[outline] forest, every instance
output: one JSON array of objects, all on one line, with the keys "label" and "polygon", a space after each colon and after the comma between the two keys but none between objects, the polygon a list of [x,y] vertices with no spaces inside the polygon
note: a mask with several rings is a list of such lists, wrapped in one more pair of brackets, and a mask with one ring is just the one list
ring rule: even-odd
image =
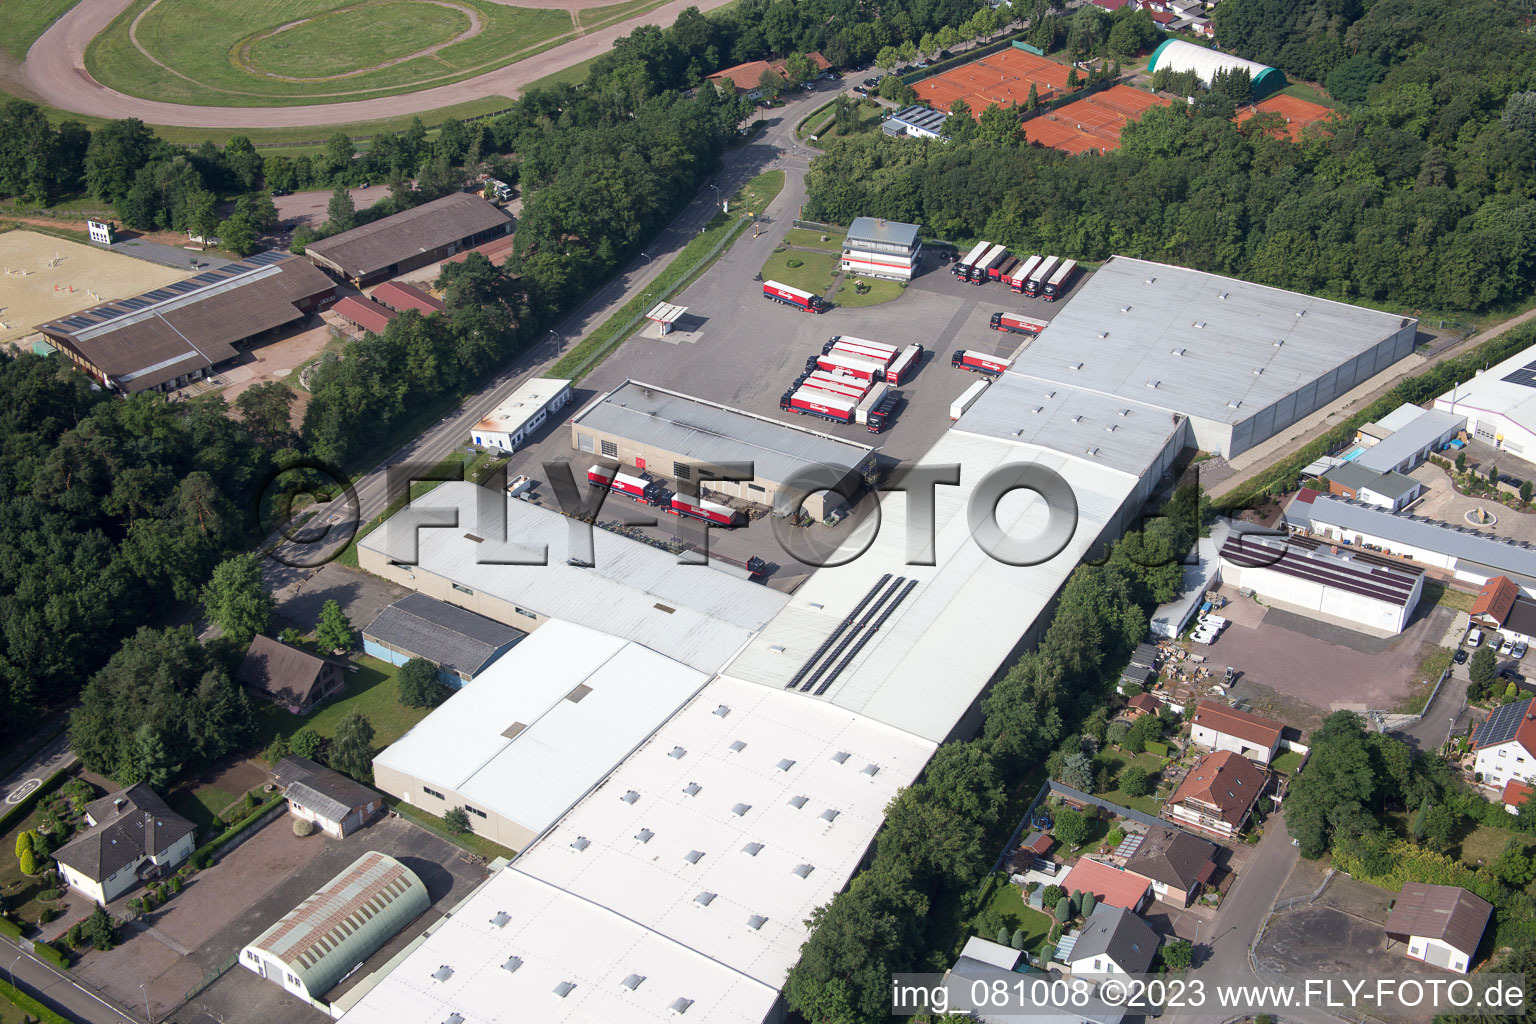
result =
[{"label": "forest", "polygon": [[[957,241],[985,237],[1021,251],[1046,251],[1097,261],[1116,253],[1175,263],[1325,296],[1416,309],[1479,311],[1518,303],[1536,282],[1536,58],[1536,40],[1522,29],[1515,6],[1495,0],[1476,0],[1450,8],[1420,0],[1381,0],[1345,34],[1370,49],[1380,79],[1342,108],[1342,121],[1293,143],[1260,118],[1234,125],[1229,103],[1199,103],[1189,110],[1160,107],[1123,132],[1121,149],[1102,156],[1074,157],[1027,143],[1001,117],[943,145],[914,145],[876,135],[834,141],[809,172],[807,217],[841,223],[862,214],[923,223],[930,236]],[[1308,7],[1305,3],[1239,0],[1217,7],[1222,32],[1249,7],[1267,12]],[[1252,55],[1274,57],[1257,44]]]}]

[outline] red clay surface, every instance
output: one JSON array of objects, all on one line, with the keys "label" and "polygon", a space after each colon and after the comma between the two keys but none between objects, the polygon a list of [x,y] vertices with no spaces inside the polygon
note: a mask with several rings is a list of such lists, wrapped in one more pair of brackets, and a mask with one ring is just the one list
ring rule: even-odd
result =
[{"label": "red clay surface", "polygon": [[1299,141],[1303,130],[1307,125],[1326,120],[1335,113],[1332,109],[1312,102],[1285,95],[1274,95],[1240,112],[1236,119],[1240,124],[1259,113],[1276,113],[1286,120],[1288,132],[1293,141]]},{"label": "red clay surface", "polygon": [[964,99],[977,119],[986,107],[994,103],[1005,108],[1026,103],[1031,84],[1035,85],[1039,102],[1047,100],[1066,90],[1068,67],[1023,50],[1010,48],[917,83],[913,87],[919,98],[939,110],[948,111],[955,101]]},{"label": "red clay surface", "polygon": [[1030,141],[1075,154],[1091,151],[1102,153],[1119,148],[1121,132],[1125,125],[1138,120],[1149,108],[1169,105],[1170,100],[1126,85],[1116,85],[1101,92],[1063,106],[1055,111],[1025,122],[1023,130]]}]

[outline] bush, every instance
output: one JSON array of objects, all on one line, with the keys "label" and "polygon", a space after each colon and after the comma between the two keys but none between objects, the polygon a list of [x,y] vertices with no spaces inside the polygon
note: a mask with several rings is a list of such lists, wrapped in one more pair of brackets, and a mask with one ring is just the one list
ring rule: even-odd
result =
[{"label": "bush", "polygon": [[70,960],[69,956],[58,948],[57,944],[53,943],[39,942],[34,944],[33,950],[36,955],[60,968],[68,968]]},{"label": "bush", "polygon": [[78,949],[83,943],[82,924],[78,922],[70,926],[65,936],[65,941],[71,949]]},{"label": "bush", "polygon": [[1064,846],[1075,848],[1081,845],[1088,837],[1090,831],[1087,819],[1081,813],[1073,811],[1064,811],[1057,816],[1053,830],[1056,837]]},{"label": "bush", "polygon": [[464,808],[460,807],[452,807],[443,816],[443,822],[450,832],[457,834],[463,834],[472,832],[472,825]]},{"label": "bush", "polygon": [[1062,887],[1054,883],[1045,887],[1042,897],[1043,906],[1048,909],[1053,909],[1064,894]]},{"label": "bush", "polygon": [[1120,789],[1127,795],[1134,798],[1146,795],[1150,789],[1150,780],[1147,772],[1139,766],[1131,765],[1123,769],[1119,778]]},{"label": "bush", "polygon": [[313,727],[306,725],[297,730],[289,739],[288,744],[292,752],[298,756],[313,759],[320,751],[324,744],[324,739]]},{"label": "bush", "polygon": [[292,828],[294,835],[301,838],[311,836],[316,830],[316,826],[311,820],[301,818],[294,820]]},{"label": "bush", "polygon": [[184,883],[182,874],[178,873],[170,878],[169,883],[169,887],[172,894],[178,894],[182,891]]},{"label": "bush", "polygon": [[56,888],[50,888],[42,890],[37,897],[40,901],[47,902],[52,902],[58,899],[62,894],[60,889]]},{"label": "bush", "polygon": [[791,269],[795,269],[803,266],[803,261],[795,257],[791,257],[786,260],[786,266]]}]

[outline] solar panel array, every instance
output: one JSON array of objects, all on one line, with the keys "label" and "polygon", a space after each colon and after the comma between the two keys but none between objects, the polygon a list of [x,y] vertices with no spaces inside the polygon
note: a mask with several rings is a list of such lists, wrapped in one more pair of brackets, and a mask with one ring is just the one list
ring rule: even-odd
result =
[{"label": "solar panel array", "polygon": [[1503,377],[1503,381],[1527,387],[1536,388],[1536,361],[1524,365]]},{"label": "solar panel array", "polygon": [[1532,699],[1526,699],[1516,703],[1504,705],[1495,710],[1485,722],[1477,729],[1475,737],[1475,746],[1479,748],[1502,743],[1514,738],[1522,722],[1531,709]]},{"label": "solar panel array", "polygon": [[148,308],[158,303],[178,297],[291,258],[290,254],[271,249],[250,257],[153,290],[140,296],[121,300],[114,300],[54,321],[60,326],[72,332],[88,329],[122,316]]}]

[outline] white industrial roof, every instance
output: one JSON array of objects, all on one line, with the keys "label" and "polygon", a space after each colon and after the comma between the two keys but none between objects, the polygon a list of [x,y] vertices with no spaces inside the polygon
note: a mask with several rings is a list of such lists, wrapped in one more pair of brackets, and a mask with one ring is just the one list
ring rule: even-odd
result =
[{"label": "white industrial roof", "polygon": [[1184,268],[1115,256],[1092,275],[1013,364],[1018,372],[1223,423],[1238,423],[1366,352],[1413,321],[1408,318]]},{"label": "white industrial roof", "polygon": [[[961,466],[960,485],[935,487],[934,566],[908,564],[908,503],[904,493],[889,492],[880,503],[879,532],[865,553],[840,566],[819,569],[791,598],[788,604],[725,670],[731,676],[782,691],[886,573],[918,583],[872,637],[819,697],[935,742],[945,739],[1137,486],[1138,477],[1038,446],[951,430],[920,461],[920,465]],[[1078,520],[1066,548],[1040,565],[1016,567],[994,559],[979,547],[967,516],[967,503],[981,478],[1000,467],[1030,463],[1050,469],[1064,477],[1075,496]],[[1044,501],[1030,491],[1014,490],[998,504],[998,520],[1009,536],[1022,540],[1042,536],[1047,519]],[[830,672],[815,677],[814,670],[799,681],[794,697],[813,704]],[[868,526],[857,531],[848,544],[862,544]],[[1146,465],[1154,462],[1160,451],[1146,448]]]},{"label": "white industrial roof", "polygon": [[1465,414],[1471,411],[1504,416],[1527,429],[1536,430],[1536,346],[1532,346],[1481,372],[1436,399],[1436,408]]},{"label": "white industrial roof", "polygon": [[674,323],[687,311],[687,307],[659,301],[646,315],[647,319],[661,323]]},{"label": "white industrial roof", "polygon": [[[788,600],[783,594],[704,565],[683,565],[671,554],[597,527],[591,528],[592,551],[572,550],[572,535],[582,536],[582,524],[563,515],[467,482],[442,483],[362,539],[360,546],[406,565],[419,566],[475,591],[551,617],[586,625],[641,644],[700,671],[714,672]],[[535,560],[547,548],[547,564],[503,564],[515,559]],[[568,556],[592,560],[592,567],[568,565]],[[497,506],[506,508],[505,527],[494,520]],[[477,502],[487,505],[482,518]]]},{"label": "white industrial roof", "polygon": [[[1354,460],[1354,464],[1364,469],[1380,473],[1392,472],[1405,460],[1427,447],[1434,445],[1443,438],[1464,428],[1466,424],[1466,415],[1440,410],[1426,410],[1412,405],[1401,407],[1382,420],[1380,425],[1391,429],[1392,433],[1364,451]],[[1406,408],[1418,415],[1403,415]],[[1397,425],[1389,427],[1388,420]]]},{"label": "white industrial roof", "polygon": [[374,759],[426,784],[451,789],[482,810],[493,811],[537,833],[549,826],[706,683],[709,677],[635,643],[557,619],[541,626]]},{"label": "white industrial roof", "polygon": [[[476,894],[352,1010],[347,1020],[393,1024],[439,1024],[455,1011],[469,1024],[538,1020],[623,1022],[670,1019],[675,998],[694,999],[685,1019],[756,1022],[767,1017],[808,933],[804,920],[847,884],[881,824],[886,804],[917,776],[936,748],[933,744],[830,705],[747,683],[718,678],[707,686],[552,830]],[[551,992],[563,980],[576,985],[563,1000]],[[445,963],[454,973],[439,983],[431,976]],[[501,967],[513,955],[524,961],[513,973]],[[623,984],[632,974],[645,978],[632,991]],[[502,911],[510,918],[504,928],[493,923]]]},{"label": "white industrial roof", "polygon": [[516,433],[521,430],[528,420],[536,415],[553,399],[570,387],[571,380],[548,378],[530,378],[484,418],[476,424],[475,430],[511,433]]}]

